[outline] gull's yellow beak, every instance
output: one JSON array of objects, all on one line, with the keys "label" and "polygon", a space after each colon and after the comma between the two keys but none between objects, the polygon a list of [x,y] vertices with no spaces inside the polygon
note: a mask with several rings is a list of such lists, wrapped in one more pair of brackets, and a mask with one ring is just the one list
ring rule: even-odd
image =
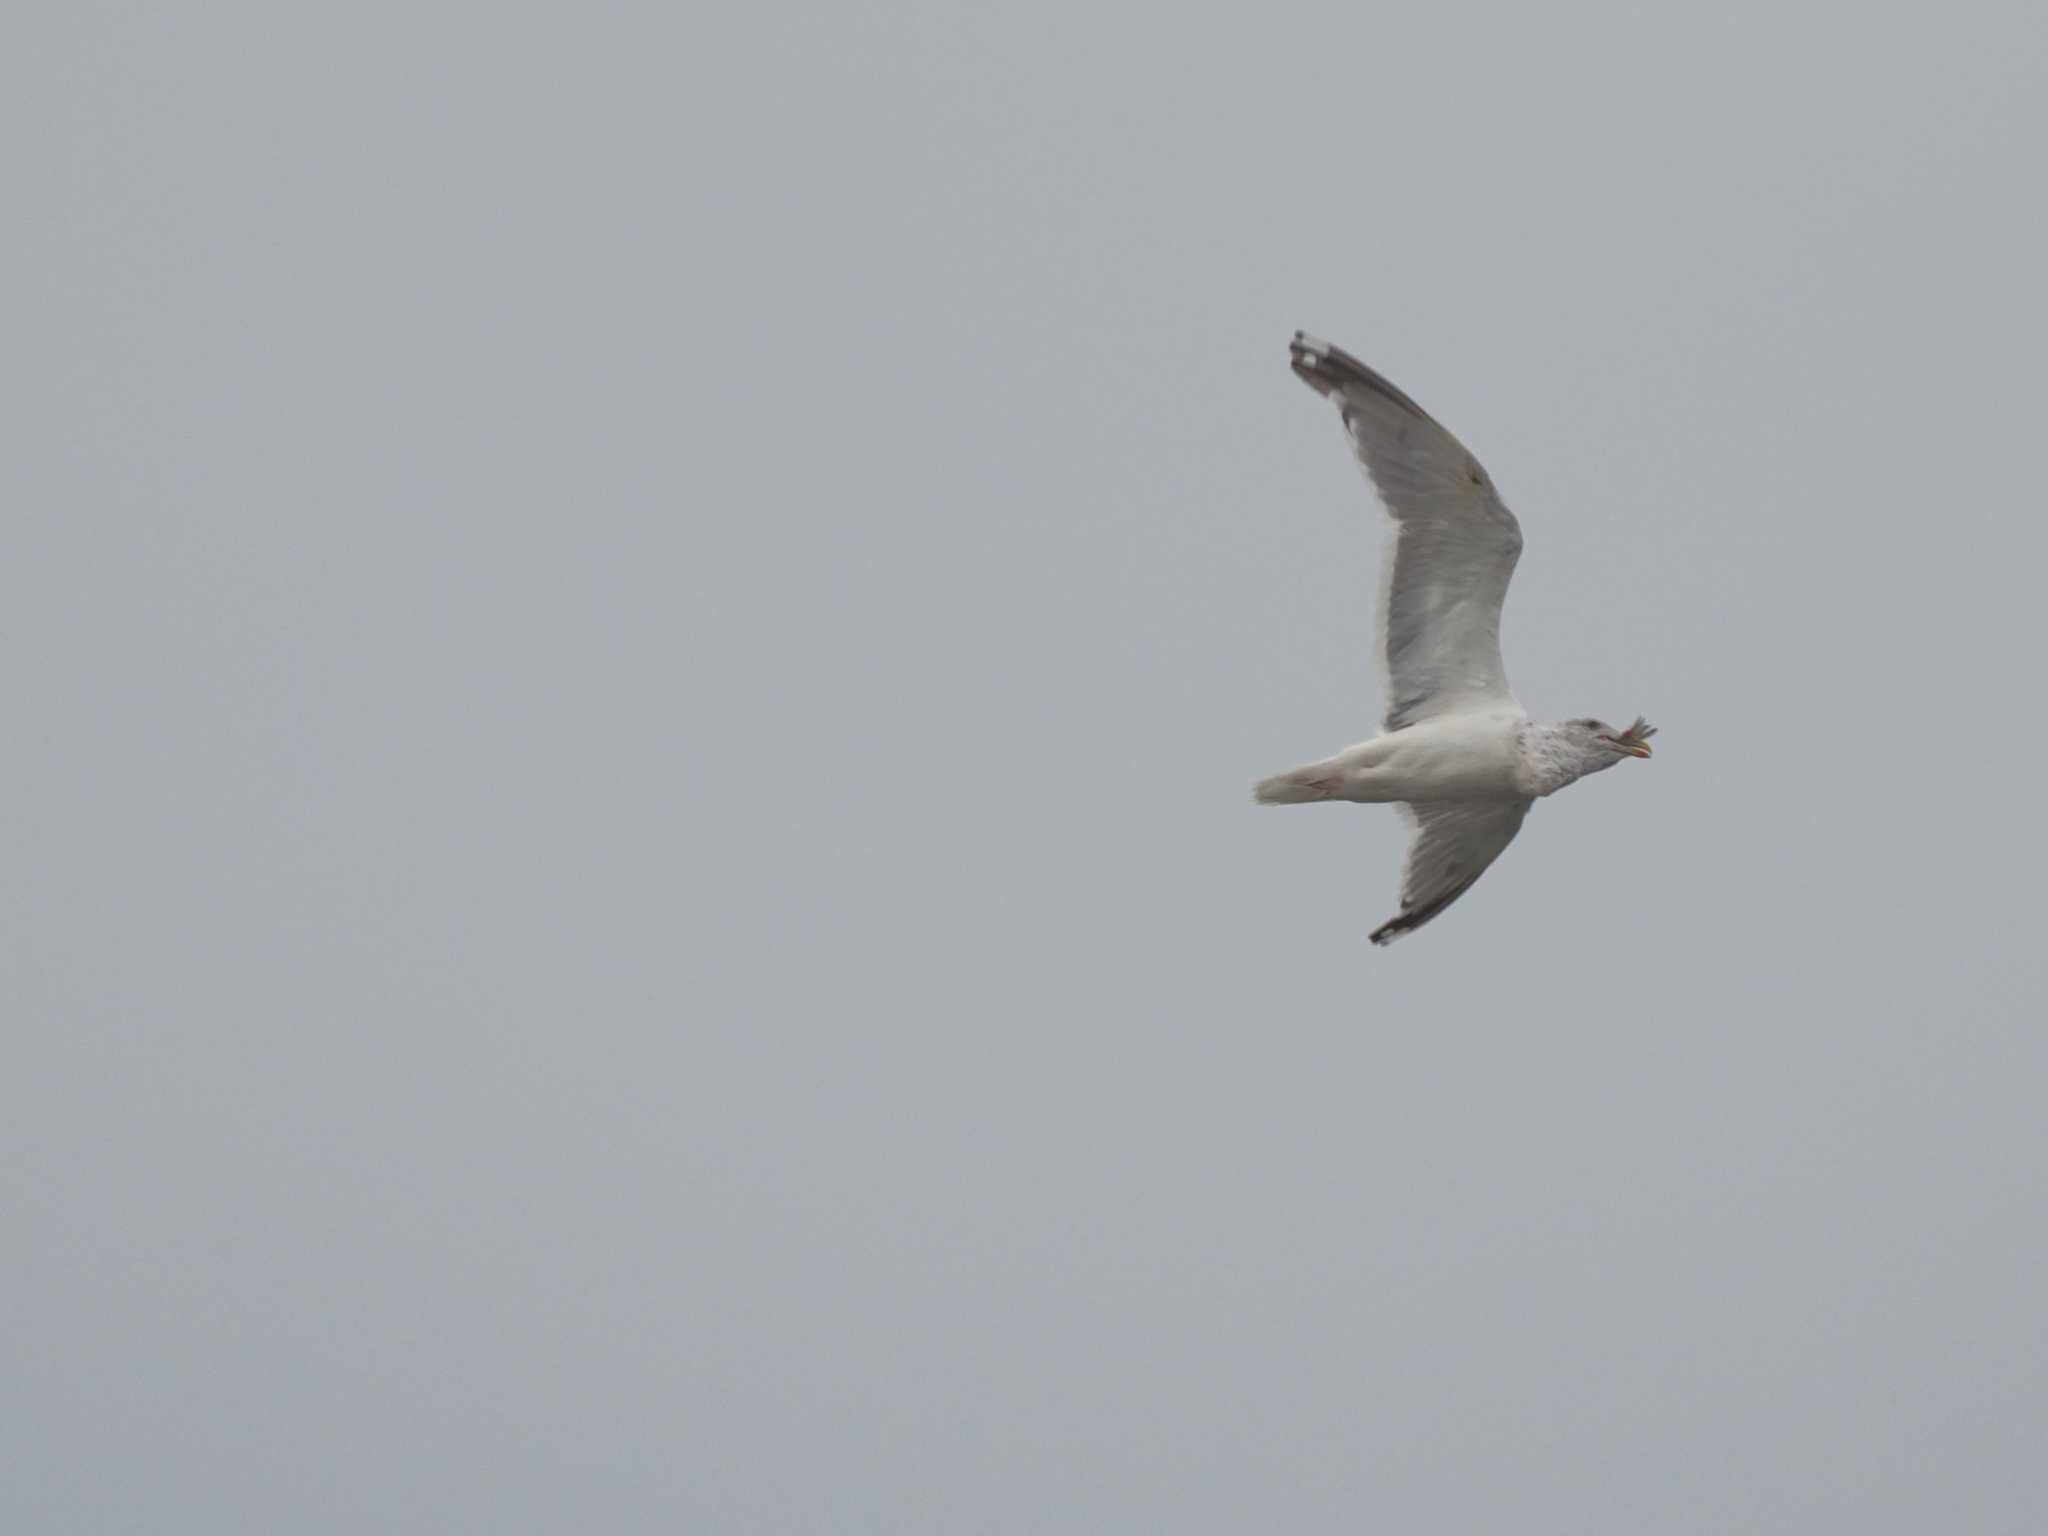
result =
[{"label": "gull's yellow beak", "polygon": [[1609,739],[1626,754],[1641,759],[1649,759],[1652,755],[1648,742],[1649,738],[1656,734],[1656,729],[1639,715],[1628,729]]}]

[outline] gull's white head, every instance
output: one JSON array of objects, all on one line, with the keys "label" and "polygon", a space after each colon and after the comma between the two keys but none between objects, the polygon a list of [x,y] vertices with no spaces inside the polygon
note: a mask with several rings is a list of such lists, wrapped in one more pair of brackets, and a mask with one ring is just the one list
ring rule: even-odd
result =
[{"label": "gull's white head", "polygon": [[1577,751],[1582,763],[1581,772],[1596,772],[1612,766],[1627,757],[1649,759],[1652,755],[1648,742],[1657,729],[1640,716],[1625,730],[1619,730],[1598,719],[1588,718],[1564,722],[1559,731]]}]

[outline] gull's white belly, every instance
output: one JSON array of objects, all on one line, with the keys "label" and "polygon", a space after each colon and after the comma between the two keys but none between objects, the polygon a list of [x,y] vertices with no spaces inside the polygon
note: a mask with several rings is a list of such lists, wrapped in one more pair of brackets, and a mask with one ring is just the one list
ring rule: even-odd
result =
[{"label": "gull's white belly", "polygon": [[1370,802],[1524,798],[1527,792],[1519,787],[1519,737],[1525,718],[1514,712],[1475,716],[1457,716],[1422,722],[1347,749],[1333,760],[1343,768],[1343,799]]}]

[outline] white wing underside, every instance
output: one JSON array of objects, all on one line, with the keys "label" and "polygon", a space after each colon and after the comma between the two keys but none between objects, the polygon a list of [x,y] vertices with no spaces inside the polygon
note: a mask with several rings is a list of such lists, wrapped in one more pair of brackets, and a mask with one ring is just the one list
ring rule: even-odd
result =
[{"label": "white wing underside", "polygon": [[1500,610],[1523,543],[1517,521],[1499,497],[1483,467],[1453,436],[1396,387],[1346,352],[1298,332],[1291,347],[1294,371],[1337,405],[1357,456],[1393,523],[1393,538],[1384,563],[1378,620],[1379,656],[1386,685],[1385,729],[1395,731],[1425,719],[1501,706],[1518,709],[1508,685],[1499,647]]},{"label": "white wing underside", "polygon": [[1467,891],[1516,836],[1532,801],[1524,799],[1508,801],[1436,801],[1401,806],[1414,831],[1403,870],[1400,913],[1372,933],[1372,943],[1383,945],[1431,920]]}]

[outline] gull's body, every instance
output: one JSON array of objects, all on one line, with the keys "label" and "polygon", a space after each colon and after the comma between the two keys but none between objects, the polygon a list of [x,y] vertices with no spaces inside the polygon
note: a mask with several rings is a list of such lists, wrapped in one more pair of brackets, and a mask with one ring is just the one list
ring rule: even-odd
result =
[{"label": "gull's body", "polygon": [[1516,835],[1532,801],[1629,756],[1647,758],[1652,729],[1639,719],[1624,733],[1591,718],[1543,725],[1530,720],[1508,688],[1499,646],[1500,611],[1522,544],[1519,526],[1476,459],[1406,395],[1350,355],[1297,331],[1290,351],[1296,373],[1338,406],[1355,451],[1395,525],[1380,603],[1380,657],[1388,691],[1384,733],[1326,758],[1260,782],[1255,793],[1263,804],[1339,801],[1400,803],[1416,826],[1402,880],[1401,911],[1370,936],[1381,945],[1428,921],[1464,893]]}]

